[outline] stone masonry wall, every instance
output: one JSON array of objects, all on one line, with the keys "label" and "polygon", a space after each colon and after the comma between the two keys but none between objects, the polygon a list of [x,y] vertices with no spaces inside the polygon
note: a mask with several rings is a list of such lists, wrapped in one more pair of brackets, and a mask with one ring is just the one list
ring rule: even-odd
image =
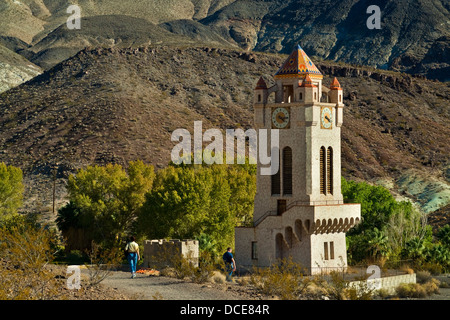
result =
[{"label": "stone masonry wall", "polygon": [[[399,286],[402,283],[416,283],[416,274],[414,273],[412,274],[408,274],[393,276],[384,277],[376,279],[372,279],[366,280],[368,288],[385,289],[390,294],[395,294],[395,288]],[[362,281],[354,281],[349,284],[352,286],[359,287],[363,284]]]},{"label": "stone masonry wall", "polygon": [[151,267],[162,268],[170,266],[173,259],[174,255],[182,256],[190,261],[194,266],[198,266],[199,251],[198,246],[199,244],[197,240],[182,240],[176,239],[168,240],[161,239],[157,240],[146,240],[144,243],[144,261],[143,268]]}]

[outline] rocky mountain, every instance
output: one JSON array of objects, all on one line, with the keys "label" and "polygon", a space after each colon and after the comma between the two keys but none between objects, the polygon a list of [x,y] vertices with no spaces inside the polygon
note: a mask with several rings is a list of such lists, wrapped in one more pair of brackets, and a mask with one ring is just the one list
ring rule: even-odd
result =
[{"label": "rocky mountain", "polygon": [[[257,51],[289,53],[294,44],[299,43],[310,55],[324,59],[351,63],[424,75],[430,78],[448,82],[450,71],[450,20],[450,5],[448,1],[409,0],[391,1],[360,1],[356,0],[330,1],[254,1],[238,0],[200,21],[211,26],[234,39],[243,48]],[[371,17],[372,11],[366,12],[370,5],[376,5],[380,10],[380,29],[368,29],[367,20]]]},{"label": "rocky mountain", "polygon": [[[118,0],[101,1],[79,0],[75,3],[81,8],[81,30],[69,30],[65,24],[73,12],[67,10],[72,3],[68,0],[5,0],[0,3],[0,37],[26,44],[16,47],[15,52],[46,70],[88,46],[121,47],[155,44],[168,44],[239,48],[250,51],[281,53],[289,53],[294,44],[300,43],[312,58],[343,62],[422,75],[428,78],[448,82],[450,71],[450,3],[444,0],[344,0],[340,1],[278,0]],[[372,4],[380,8],[380,29],[369,29],[366,22],[372,15],[366,11]],[[2,53],[0,61],[6,60]]]},{"label": "rocky mountain", "polygon": [[[25,173],[27,210],[51,211],[53,178],[56,177],[58,204],[64,201],[64,179],[78,168],[91,164],[119,163],[126,166],[129,160],[140,159],[160,169],[170,162],[170,151],[176,143],[171,141],[171,133],[178,128],[186,128],[193,134],[194,121],[203,120],[203,128],[253,128],[253,88],[261,75],[270,79],[287,56],[205,47],[199,48],[159,46],[144,46],[128,48],[87,48],[29,81],[0,95],[0,160],[21,167]],[[343,88],[346,105],[342,133],[343,175],[348,178],[365,180],[384,185],[400,197],[412,199],[429,213],[450,203],[450,175],[449,156],[450,132],[448,106],[450,95],[450,85],[415,77],[402,73],[330,62],[315,63],[325,76],[324,83],[328,86],[333,76],[337,76]]]},{"label": "rocky mountain", "polygon": [[14,87],[40,74],[43,70],[38,66],[29,61],[22,56],[18,54],[4,46],[0,44],[0,88],[0,92],[5,91],[12,87]]},{"label": "rocky mountain", "polygon": [[[81,29],[67,29],[66,21],[72,15],[67,10],[73,0],[1,0],[0,5],[0,93],[0,155],[0,160],[19,166],[25,171],[27,210],[47,210],[51,207],[53,182],[55,176],[58,202],[64,201],[64,177],[87,164],[114,162],[126,165],[129,160],[141,159],[161,169],[170,159],[170,133],[177,128],[193,129],[193,120],[203,120],[204,127],[235,128],[253,126],[253,112],[251,104],[254,86],[260,75],[270,78],[296,43],[301,45],[327,78],[337,75],[345,91],[346,112],[343,133],[343,176],[383,184],[399,196],[413,199],[427,212],[447,212],[450,199],[449,122],[450,27],[450,3],[445,0],[344,0],[340,1],[274,0],[116,0],[101,1],[81,0],[74,1],[81,8]],[[380,7],[380,29],[369,29],[366,23],[371,14],[366,11],[371,4]]]}]

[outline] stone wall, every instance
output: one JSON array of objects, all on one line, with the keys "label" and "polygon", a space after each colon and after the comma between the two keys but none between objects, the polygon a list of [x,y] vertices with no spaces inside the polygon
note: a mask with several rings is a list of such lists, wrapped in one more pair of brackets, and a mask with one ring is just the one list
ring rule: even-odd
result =
[{"label": "stone wall", "polygon": [[197,240],[182,240],[176,239],[168,240],[161,239],[157,240],[146,240],[144,243],[144,260],[143,267],[146,268],[151,267],[162,268],[171,266],[174,257],[176,258],[181,256],[189,260],[194,266],[198,267],[199,249],[198,247],[199,243]]},{"label": "stone wall", "polygon": [[359,287],[364,287],[364,282],[367,282],[367,287],[371,289],[382,289],[386,290],[390,294],[395,294],[395,288],[399,286],[400,284],[405,283],[416,283],[416,274],[414,273],[412,274],[408,274],[393,276],[384,277],[375,279],[370,279],[363,281],[356,281],[350,282],[350,286]]}]

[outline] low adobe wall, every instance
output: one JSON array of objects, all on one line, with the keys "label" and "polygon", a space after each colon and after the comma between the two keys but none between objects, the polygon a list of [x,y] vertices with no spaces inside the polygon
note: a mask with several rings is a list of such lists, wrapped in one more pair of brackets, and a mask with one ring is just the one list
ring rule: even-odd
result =
[{"label": "low adobe wall", "polygon": [[415,273],[411,274],[408,274],[392,276],[378,278],[361,281],[354,281],[350,282],[350,286],[358,288],[364,288],[366,284],[368,288],[377,290],[382,289],[386,290],[390,294],[395,294],[395,290],[400,284],[405,283],[416,283],[416,274]]},{"label": "low adobe wall", "polygon": [[182,240],[176,239],[168,240],[161,239],[157,240],[144,240],[144,261],[143,266],[144,268],[153,267],[162,268],[170,266],[173,259],[174,255],[182,256],[190,261],[194,266],[198,266],[199,251],[198,247],[199,243],[198,240]]}]

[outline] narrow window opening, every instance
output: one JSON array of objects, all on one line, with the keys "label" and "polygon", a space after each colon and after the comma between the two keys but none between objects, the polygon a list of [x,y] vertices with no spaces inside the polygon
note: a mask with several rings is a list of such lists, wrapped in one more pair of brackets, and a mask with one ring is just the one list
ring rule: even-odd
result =
[{"label": "narrow window opening", "polygon": [[280,195],[281,193],[281,176],[280,171],[282,170],[277,170],[279,171],[275,174],[271,176],[271,194],[274,195]]},{"label": "narrow window opening", "polygon": [[252,245],[251,248],[251,256],[253,260],[254,260],[258,259],[257,252],[257,243],[258,242],[254,241],[250,244]]},{"label": "narrow window opening", "polygon": [[325,160],[326,156],[325,148],[323,147],[321,147],[320,152],[320,160],[319,158],[320,164],[320,192],[321,194],[325,194],[326,188],[325,189],[326,178],[325,174],[326,174]]},{"label": "narrow window opening", "polygon": [[327,181],[326,186],[327,184],[327,193],[329,194],[333,194],[333,151],[331,147],[330,146],[327,150],[327,166],[326,171]]},{"label": "narrow window opening", "polygon": [[283,150],[283,194],[288,195],[292,195],[292,149],[289,147],[285,147]]}]

